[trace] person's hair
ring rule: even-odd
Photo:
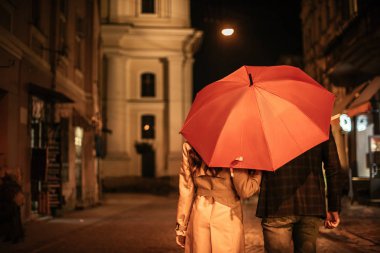
[[[190,166],[193,170],[192,173],[193,173],[198,169],[200,169],[203,162],[202,158],[194,148],[191,148],[189,151],[189,162]],[[206,170],[211,172],[212,176],[217,176],[221,170],[221,168],[218,168],[208,167],[206,163],[204,166],[205,171]]]
[[[196,152],[194,148],[191,148],[189,151],[189,162],[191,167],[201,167],[203,161],[199,154]]]

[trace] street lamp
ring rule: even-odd
[[[234,31],[234,29],[232,28],[223,28],[221,31],[222,35],[227,37],[233,35]]]

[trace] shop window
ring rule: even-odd
[[[155,74],[151,73],[143,73],[141,76],[141,81],[140,79],[141,85],[141,97],[154,97],[155,95]]]
[[[141,0],[141,13],[144,14],[154,14],[155,12],[155,0]]]
[[[45,148],[46,146],[46,121],[45,117],[46,105],[43,101],[33,96],[32,99],[32,103],[31,105],[32,109],[30,129],[31,139],[31,143],[30,143],[32,148]]]
[[[155,137],[155,116],[151,115],[143,115],[141,118],[141,135],[143,139],[154,139]]]

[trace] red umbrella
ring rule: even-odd
[[[274,170],[316,145],[328,139],[331,114],[335,97],[328,91],[300,69],[292,66],[276,66],[266,67],[244,66],[222,79],[208,85],[198,93],[182,128],[181,133],[190,144],[197,151],[209,167],[251,168],[263,170]]]

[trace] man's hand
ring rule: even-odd
[[[324,222],[325,229],[326,228],[331,229],[337,228],[340,222],[339,212],[327,212],[327,216]]]
[[[185,247],[185,243],[186,237],[181,235],[177,235],[176,237],[176,241],[177,245],[178,245],[183,248]]]

